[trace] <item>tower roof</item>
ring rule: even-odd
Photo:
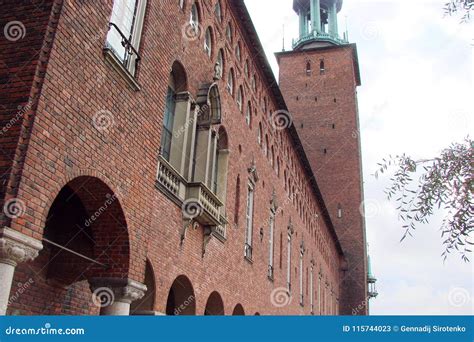
[[[295,12],[299,13],[299,9],[308,10],[310,9],[310,4],[311,0],[294,0],[293,3],[293,8]],[[332,3],[336,2],[337,12],[338,12],[342,9],[343,0],[320,0],[321,6],[325,7],[329,7]]]

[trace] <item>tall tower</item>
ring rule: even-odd
[[[342,278],[340,305],[341,315],[368,314],[367,261],[363,199],[363,189],[357,97],[357,87],[361,85],[356,45],[347,43],[347,33],[340,37],[338,31],[337,15],[342,6],[342,0],[294,0],[293,8],[299,16],[299,38],[293,42],[293,50],[276,54],[280,70],[280,87],[309,159],[347,260],[347,268],[341,272]]]

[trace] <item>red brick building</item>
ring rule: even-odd
[[[1,314],[169,314],[324,315],[350,312],[366,290],[366,263],[363,218],[357,215],[361,201],[361,191],[343,200],[329,190],[335,183],[346,182],[353,190],[361,183],[360,161],[352,158],[344,174],[317,168],[323,157],[308,149],[306,127],[312,123],[302,110],[324,111],[324,107],[298,107],[285,80],[285,66],[280,77],[285,100],[273,75],[243,1],[139,0],[80,1],[45,0],[11,1],[2,1],[0,52],[2,89],[0,100],[1,225],[0,236]],[[316,62],[324,53],[328,78],[335,78],[331,87],[343,86],[340,91],[320,93],[324,101],[333,96],[344,105],[331,111],[340,115],[341,130],[318,136],[318,143],[332,151],[339,136],[357,128],[354,90],[357,83],[356,59],[338,51],[356,51],[352,45],[310,52]],[[334,205],[342,205],[344,225],[351,225],[350,239],[340,235],[339,222],[334,216]],[[359,159],[358,138],[343,153],[355,152]],[[298,114],[290,116],[284,99]],[[300,63],[297,51],[288,63]],[[338,157],[331,168],[340,166]],[[327,7],[322,0],[320,14]],[[280,64],[288,58],[282,54]]]

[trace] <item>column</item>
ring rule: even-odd
[[[148,288],[145,285],[131,279],[115,278],[93,278],[89,282],[90,284],[90,288],[94,295],[94,303],[101,306],[100,315],[125,316],[130,314],[130,304],[134,301],[142,298]]]
[[[338,33],[337,14],[337,6],[335,0],[329,8],[329,33],[334,37],[338,37]]]
[[[7,309],[15,268],[19,263],[35,259],[42,248],[42,243],[39,241],[10,228],[5,227],[0,229],[0,315],[5,315]]]
[[[299,33],[300,39],[307,35],[306,28],[306,15],[303,9],[300,9],[299,12]]]
[[[310,0],[311,4],[311,16],[312,28],[312,32],[320,32],[321,26],[320,7],[320,0]]]

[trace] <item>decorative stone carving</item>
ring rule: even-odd
[[[22,233],[7,227],[5,227],[0,229],[0,263],[8,264],[14,267],[19,263],[35,259],[38,255],[39,251],[44,247],[41,242]]]
[[[95,293],[97,291],[104,288],[112,291],[114,298],[114,302],[121,302],[130,304],[132,302],[142,298],[147,290],[146,285],[130,279],[112,278],[93,278],[89,280],[91,291]]]

